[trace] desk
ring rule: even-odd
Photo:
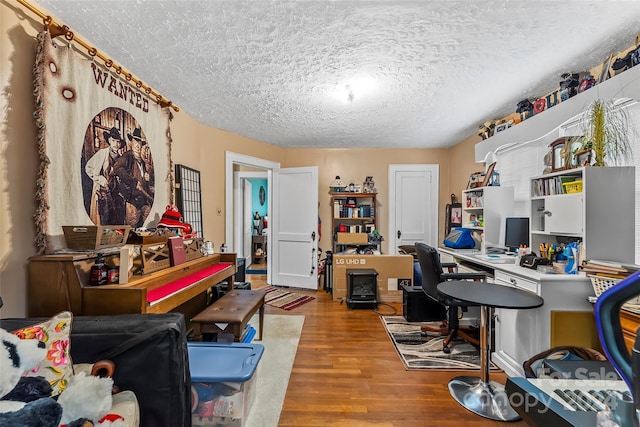
[[[488,271],[495,283],[528,291],[542,297],[546,302],[541,308],[526,310],[495,308],[495,343],[492,361],[510,376],[524,376],[523,362],[536,354],[555,346],[572,345],[597,348],[599,344],[596,332],[592,306],[586,298],[594,294],[590,279],[586,275],[544,274],[515,264],[495,263],[476,257],[467,250],[459,252],[449,248],[438,248],[443,262],[454,261],[460,263],[460,271]]]
[[[513,287],[497,285],[485,282],[450,281],[437,284],[438,291],[447,296],[468,303],[481,305],[480,318],[480,343],[481,377],[461,376],[453,378],[449,383],[449,391],[458,403],[473,412],[484,417],[501,421],[512,421],[521,418],[510,405],[508,396],[504,393],[504,386],[494,381],[489,381],[490,331],[490,317],[492,308],[519,309],[532,309],[542,306],[544,301],[540,296]]]

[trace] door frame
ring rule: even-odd
[[[250,178],[255,178],[268,179],[268,175],[267,171],[260,172],[246,171],[236,171],[233,175],[234,201],[233,216],[234,214],[234,224],[244,224],[244,207],[242,194],[244,190],[243,182]],[[240,256],[247,257],[251,255],[250,253],[244,253],[244,247],[235,248],[235,243],[243,241],[244,227],[234,227],[234,236],[233,240],[235,252]],[[249,266],[250,262],[245,264]]]
[[[267,201],[268,205],[267,213],[270,219],[272,215],[272,180],[273,170],[280,169],[280,163],[229,151],[225,151],[225,243],[227,241],[228,251],[235,252],[234,225],[234,185],[233,172],[234,165],[239,165],[257,168],[265,169],[267,173],[268,187]],[[267,257],[267,283],[271,283],[271,276],[272,272],[271,261],[272,257]],[[271,240],[270,231],[267,227],[267,253],[271,253]]]

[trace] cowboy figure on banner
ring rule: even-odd
[[[99,149],[87,162],[85,168],[86,174],[90,177],[93,182],[89,213],[90,217],[94,224],[124,224],[125,212],[125,201],[120,192],[119,183],[117,178],[114,173],[114,167],[117,161],[121,156],[122,149],[125,145],[125,141],[121,137],[119,131],[115,126],[108,131],[103,132],[104,140],[108,143],[108,147]]]
[[[131,149],[124,153],[117,161],[114,167],[114,173],[119,178],[120,192],[125,201],[125,223],[134,228],[142,227],[151,210],[153,204],[155,191],[154,172],[150,149],[140,127],[136,127],[132,134],[127,135],[131,145]]]

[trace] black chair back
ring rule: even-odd
[[[424,292],[438,302],[441,299],[437,290],[437,285],[443,281],[441,277],[443,273],[442,266],[440,260],[439,254],[436,249],[424,243],[418,242],[415,245],[416,251],[422,274],[422,287]]]

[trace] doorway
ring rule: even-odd
[[[268,268],[267,262],[268,258],[268,210],[269,206],[268,175],[266,170],[258,171],[242,171],[234,171],[234,187],[241,190],[236,199],[242,201],[234,211],[234,217],[235,230],[240,229],[242,242],[237,251],[238,257],[245,259],[245,269],[247,274],[267,274]]]
[[[273,171],[279,169],[279,163],[227,151],[225,155],[225,182],[233,184],[225,186],[225,240],[228,244],[228,250],[237,253],[239,258],[243,258],[246,266],[251,265],[251,248],[253,220],[249,218],[251,211],[244,207],[249,204],[244,197],[246,184],[249,178],[255,178],[266,179],[265,199],[267,218],[271,218],[272,202],[272,181]],[[267,283],[271,283],[271,257],[266,257],[265,269],[267,276]],[[270,228],[266,227],[266,254],[271,253]]]
[[[267,260],[267,284],[308,288],[317,288],[317,167],[295,168],[280,168],[279,163],[227,151],[225,157],[225,237],[229,250],[233,252],[243,251],[243,259],[248,255],[243,248],[245,232],[242,227],[243,221],[237,220],[234,212],[241,212],[243,200],[239,181],[234,183],[234,172],[246,167],[267,172],[266,204],[269,221],[266,234]]]

